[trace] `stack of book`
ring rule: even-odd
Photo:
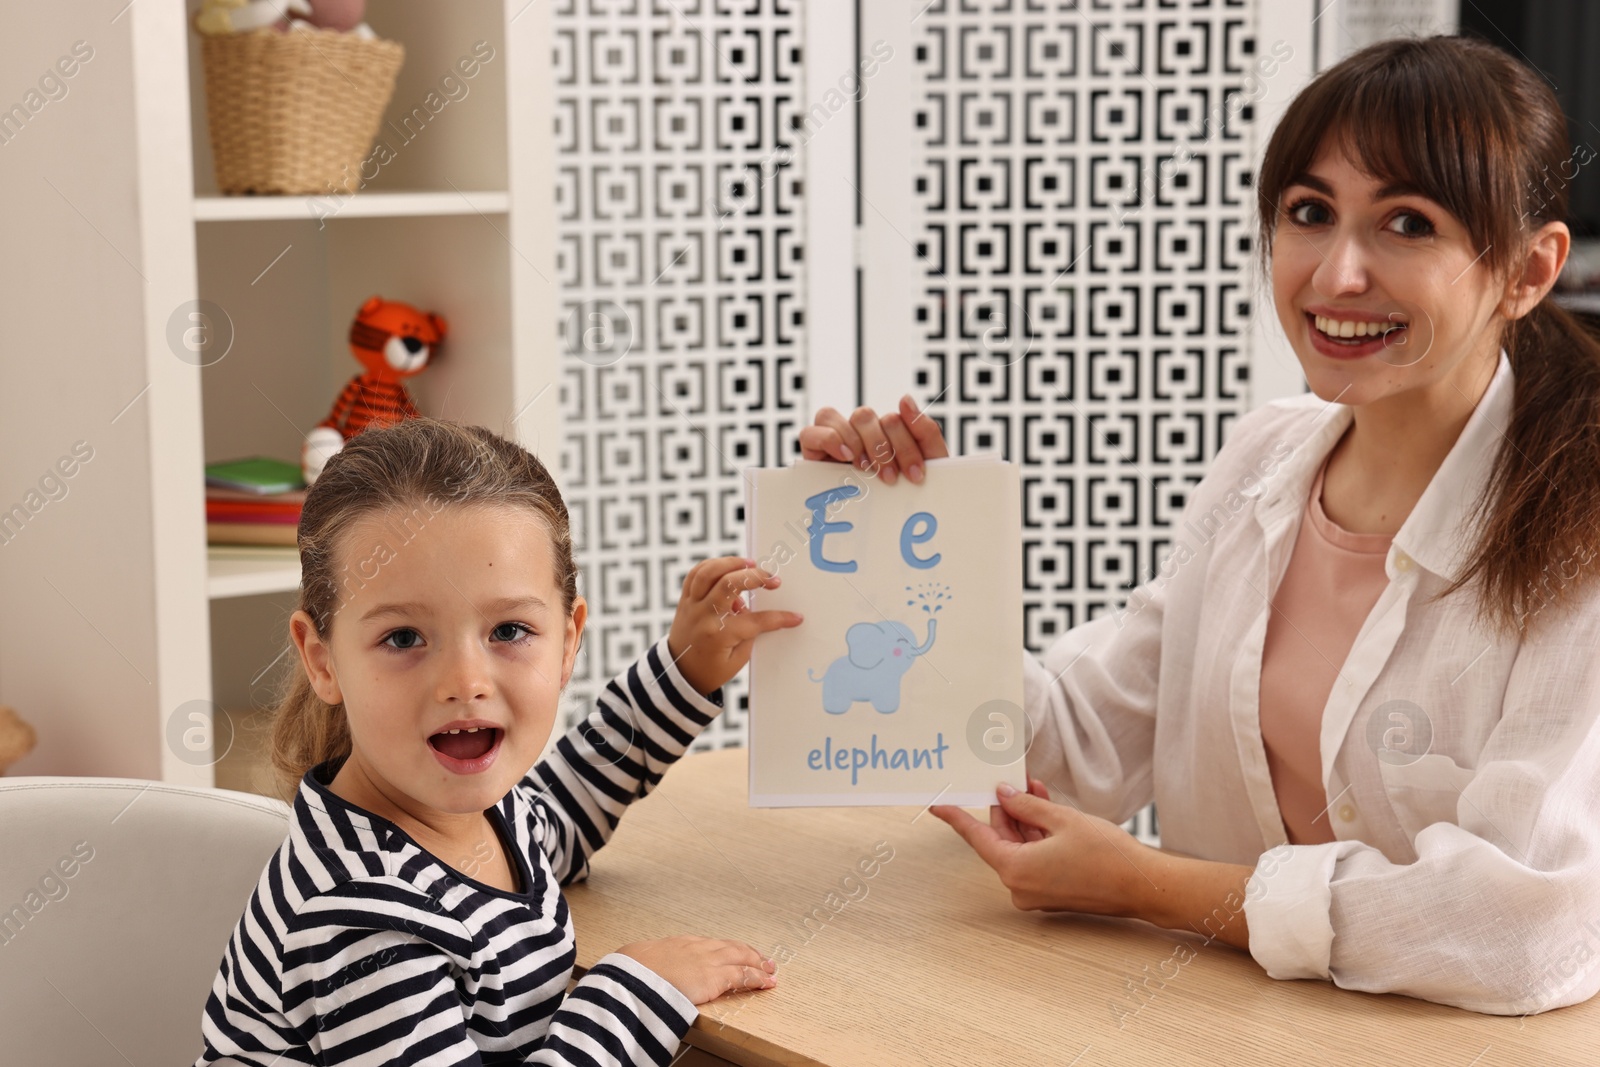
[[[207,543],[213,544],[296,545],[296,531],[307,490],[297,465],[264,456],[206,465],[206,501]]]

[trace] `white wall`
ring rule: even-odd
[[[136,47],[135,42],[182,41],[181,12],[148,2],[123,11],[118,1],[10,8],[0,44],[0,105],[37,108],[0,148],[0,194],[5,202],[0,285],[11,318],[0,370],[0,507],[37,509],[0,553],[0,701],[13,706],[40,732],[40,747],[11,774],[114,773],[160,778],[170,755],[161,741],[164,712],[208,693],[209,670],[203,634],[197,648],[175,642],[159,660],[151,620],[171,628],[174,604],[204,601],[203,570],[177,563],[203,553],[203,528],[157,530],[187,505],[199,516],[200,479],[170,462],[172,444],[199,430],[193,417],[196,369],[173,356],[146,358],[193,279],[193,253],[170,233],[150,233],[146,220],[188,192],[187,114],[170,106],[170,86],[184,75],[181,60]],[[79,441],[89,459],[58,487],[49,477]],[[53,66],[79,43],[80,64],[71,78],[52,81]],[[147,56],[148,90],[136,93],[135,51]]]

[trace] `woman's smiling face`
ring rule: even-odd
[[[1359,406],[1413,391],[1467,390],[1498,357],[1501,320],[1496,313],[1505,292],[1463,224],[1438,204],[1401,183],[1392,185],[1362,172],[1336,147],[1337,138],[1330,137],[1308,170],[1284,187],[1271,252],[1273,293],[1279,319],[1297,355],[1311,390],[1324,400]]]
[[[340,575],[362,574],[365,583],[335,611],[328,646],[310,632],[309,617],[297,611],[292,627],[313,686],[327,704],[344,704],[354,748],[345,768],[371,784],[385,800],[426,824],[431,814],[479,814],[502,799],[537,760],[552,730],[561,691],[570,675],[586,610],[580,598],[570,618],[563,610],[549,533],[539,515],[521,508],[445,506],[402,545],[395,537],[400,522],[384,516],[364,516],[342,538]],[[485,728],[471,735],[468,722]],[[462,733],[441,734],[454,724]]]

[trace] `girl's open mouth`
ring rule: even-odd
[[[1340,359],[1355,359],[1392,347],[1406,344],[1409,339],[1409,328],[1406,322],[1398,320],[1345,324],[1306,312],[1304,316],[1313,345],[1322,355]]]
[[[495,762],[505,731],[492,727],[481,728],[441,731],[428,738],[429,746],[434,755],[446,769],[458,774],[476,774],[488,769]]]

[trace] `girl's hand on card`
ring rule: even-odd
[[[799,625],[803,618],[793,611],[753,611],[742,595],[749,590],[777,588],[781,579],[743,557],[721,557],[696,563],[685,578],[678,606],[668,637],[668,647],[681,674],[699,693],[710,694],[738,674],[749,661],[754,638],[765,632]]]
[[[695,936],[678,936],[664,939],[632,943],[617,950],[641,963],[670,983],[698,1006],[714,1000],[728,992],[772,988],[776,983],[776,963],[743,941],[719,940]]]
[[[831,407],[820,409],[813,425],[803,428],[799,434],[803,458],[809,460],[829,460],[850,463],[892,485],[903,472],[914,484],[922,484],[924,460],[949,456],[949,450],[936,422],[920,412],[908,394],[901,398],[897,411],[885,413],[881,417],[871,408],[859,407],[847,418]]]

